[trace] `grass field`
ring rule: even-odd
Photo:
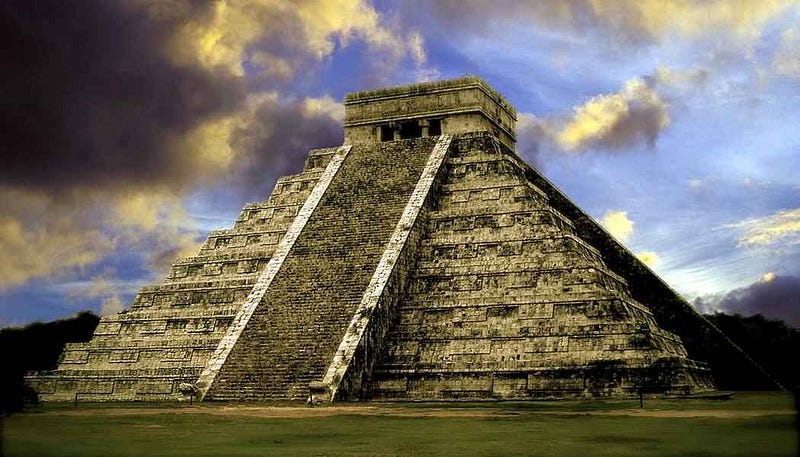
[[[798,453],[793,400],[789,393],[739,393],[730,400],[646,400],[643,410],[635,400],[596,401],[409,404],[369,403],[310,408],[293,405],[233,405],[211,404],[193,405],[113,404],[48,405],[6,418],[2,432],[4,456],[429,456],[793,456]]]

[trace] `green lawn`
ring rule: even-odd
[[[552,456],[795,456],[798,450],[792,399],[789,394],[737,393],[732,400],[645,400],[645,413],[651,416],[639,416],[638,401],[588,401],[512,403],[378,404],[380,411],[359,412],[358,407],[341,414],[334,406],[325,417],[272,418],[236,411],[222,414],[222,405],[185,406],[167,405],[81,405],[76,409],[67,405],[50,405],[5,419],[2,448],[6,456],[241,456],[248,455],[271,456]],[[467,417],[439,417],[443,413],[467,414]]]

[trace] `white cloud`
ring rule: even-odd
[[[312,98],[310,97],[303,100],[303,110],[309,115],[317,117],[322,116],[327,116],[341,124],[344,120],[345,109],[343,104],[333,100],[329,95],[317,98]]]
[[[101,308],[101,316],[116,314],[120,312],[124,309],[124,305],[118,294],[115,293],[110,296],[106,298],[102,301]]]
[[[688,179],[687,183],[689,187],[697,189],[697,188],[701,188],[705,185],[706,181],[707,180],[696,178],[692,179]]]

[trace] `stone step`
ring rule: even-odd
[[[432,137],[372,145],[354,145],[284,262],[209,390],[206,398],[217,399],[236,397],[236,392],[267,385],[282,399],[306,394],[309,381],[321,379],[360,301],[435,143]]]
[[[445,398],[449,395],[463,396],[469,393],[524,397],[535,391],[542,395],[583,387],[570,386],[571,371],[590,362],[619,364],[615,375],[624,377],[662,357],[686,358],[679,338],[658,328],[649,308],[631,299],[626,280],[604,265],[598,250],[575,235],[575,224],[564,215],[549,206],[547,195],[528,181],[526,167],[491,138],[458,139],[453,147],[458,153],[446,162],[445,182],[432,211],[428,213],[427,232],[420,242],[420,258],[409,277],[408,291],[396,312],[396,323],[388,332],[379,362],[373,374],[375,391],[399,396]],[[491,388],[487,373],[548,369],[553,379],[537,381],[531,386],[501,388],[499,394]],[[622,387],[607,384],[596,392],[611,392]],[[415,380],[403,384],[392,372]]]

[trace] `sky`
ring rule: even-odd
[[[86,308],[106,315],[126,308],[140,286],[161,282],[174,258],[195,254],[210,229],[231,227],[244,203],[265,200],[278,176],[300,172],[309,149],[342,144],[343,95],[353,91],[469,75],[481,76],[519,110],[517,154],[536,168],[702,312],[759,313],[800,327],[800,58],[800,2],[787,0],[532,0],[528,1],[428,0],[424,1],[352,0],[37,0],[0,2],[0,266],[0,327],[66,317]]]

